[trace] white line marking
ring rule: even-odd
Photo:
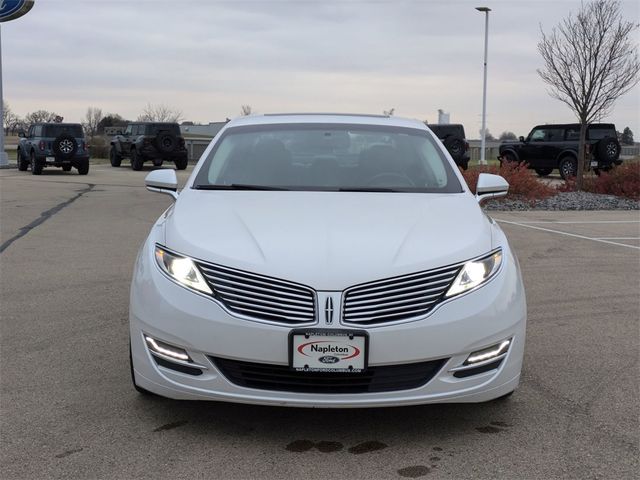
[[[553,233],[555,233],[571,237],[594,241],[596,242],[614,245],[629,248],[640,250],[640,247],[621,243],[584,236],[561,231],[555,230],[523,224],[500,219],[496,219],[496,221],[503,223],[514,225],[537,230]]]
[[[640,237],[597,237],[599,238],[594,238],[594,240],[640,240]]]
[[[640,223],[640,220],[635,221],[633,220],[622,220],[620,221],[527,221],[519,222],[519,224],[580,224],[617,224],[636,223]]]

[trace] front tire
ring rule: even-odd
[[[175,160],[175,165],[177,170],[183,170],[187,168],[188,162],[188,158],[186,157],[178,159]]]
[[[549,175],[553,170],[552,168],[534,168],[535,172],[541,177],[545,177]]]
[[[89,162],[88,160],[84,160],[80,162],[79,162],[77,166],[77,168],[79,175],[87,175],[89,171]]]
[[[32,175],[41,175],[42,172],[44,167],[43,164],[38,161],[36,157],[35,152],[32,151],[30,156],[31,164]]]
[[[563,180],[566,180],[573,177],[577,176],[577,160],[572,157],[565,157],[560,160],[559,164],[559,168],[560,174]]]
[[[502,157],[500,161],[500,165],[501,167],[506,164],[511,164],[517,161],[516,157],[512,153],[508,152],[502,153]]]
[[[111,146],[109,154],[110,158],[110,162],[112,167],[120,167],[122,159],[122,158],[117,152],[115,146]]]
[[[137,385],[135,379],[135,375],[133,367],[132,354],[131,344],[129,341],[129,358],[130,372],[132,384],[136,391],[141,394],[145,396],[150,396],[154,395],[153,393]]]
[[[28,169],[29,163],[22,158],[22,154],[20,149],[18,149],[17,152],[17,167],[19,171],[25,171]]]
[[[143,161],[135,149],[131,149],[131,166],[133,170],[138,171],[142,170],[143,166]]]

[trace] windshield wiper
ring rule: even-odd
[[[264,185],[241,184],[219,185],[208,185],[198,185],[194,187],[195,189],[208,190],[252,190],[275,191],[285,191],[290,189],[283,187],[270,186]]]
[[[385,187],[342,187],[337,190],[343,192],[401,192],[401,190]]]

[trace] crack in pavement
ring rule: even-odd
[[[13,243],[24,236],[32,230],[71,204],[79,198],[93,190],[96,186],[96,184],[86,183],[87,188],[77,191],[77,194],[71,198],[58,204],[51,208],[41,213],[38,218],[27,225],[21,228],[17,234],[10,238],[0,245],[0,253],[2,253]]]

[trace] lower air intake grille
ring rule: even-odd
[[[234,384],[243,387],[264,390],[303,393],[338,394],[365,393],[385,392],[405,390],[422,387],[434,377],[445,363],[446,359],[417,363],[385,366],[369,367],[365,372],[356,374],[345,373],[301,372],[292,370],[287,366],[247,362],[218,358],[210,358],[225,377]]]

